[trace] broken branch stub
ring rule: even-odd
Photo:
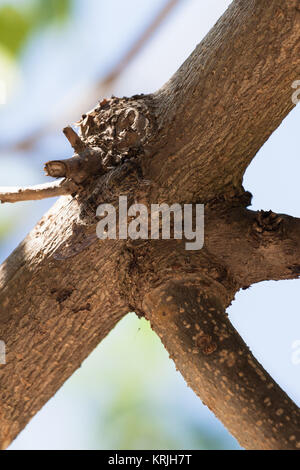
[[[99,174],[103,173],[103,167],[101,157],[101,150],[98,151],[88,150],[80,155],[75,155],[69,159],[59,160],[50,161],[46,163],[44,168],[47,175],[55,178],[59,177],[64,177],[70,179],[76,183],[80,184],[85,181],[88,177]]]
[[[67,127],[63,129],[63,132],[66,137],[70,143],[75,152],[79,154],[84,151],[87,147],[87,146],[73,129],[71,126],[67,126]]]
[[[62,130],[76,153],[70,159],[57,160],[53,160],[46,163],[44,169],[47,175],[53,177],[64,177],[69,179],[80,185],[90,176],[97,174],[101,174],[103,171],[103,163],[102,165],[103,152],[100,148],[96,149],[93,149],[87,146],[70,126],[69,126]]]
[[[90,178],[100,176],[112,170],[127,160],[145,155],[152,128],[148,100],[142,95],[136,95],[131,98],[119,98],[113,97],[108,100],[103,100],[95,109],[84,115],[78,124],[80,128],[80,136],[75,132],[71,126],[64,128],[63,132],[74,150],[74,154],[71,158],[48,161],[44,167],[46,174],[54,178],[64,178],[72,183],[72,188],[66,183],[63,188],[52,183],[48,185],[43,185],[42,189],[30,188],[5,188],[0,193],[2,202],[15,202],[25,200],[40,199],[65,194],[74,194],[78,192],[80,186]]]

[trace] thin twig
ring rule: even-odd
[[[74,193],[79,187],[72,181],[64,179],[66,180],[52,182],[39,185],[24,187],[4,187],[0,188],[0,203],[13,203],[22,201],[37,200],[65,195],[69,195]]]
[[[86,145],[81,139],[71,126],[68,126],[63,129],[63,132],[66,137],[70,143],[75,152],[78,153],[78,154],[86,149]]]

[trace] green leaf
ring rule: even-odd
[[[31,34],[44,27],[50,24],[57,23],[61,24],[68,18],[71,11],[73,0],[31,0],[19,6],[5,5],[0,8],[0,43],[9,53],[15,57],[19,54],[29,38]]]
[[[13,56],[17,55],[20,51],[22,46],[27,39],[30,31],[31,26],[30,23],[24,14],[14,7],[6,5],[0,8],[0,42]]]
[[[15,223],[11,218],[5,218],[1,217],[0,220],[0,241],[3,239],[13,230]]]
[[[61,23],[65,21],[68,17],[71,10],[72,0],[47,0],[45,3],[45,0],[36,0],[33,4],[32,13],[36,26],[41,26],[46,25],[53,22],[57,22]]]

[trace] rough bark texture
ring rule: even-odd
[[[77,183],[77,195],[61,199],[3,265],[0,276],[0,336],[7,344],[7,364],[0,367],[0,445],[5,448],[43,404],[48,400],[121,317],[131,310],[148,317],[189,384],[246,448],[277,449],[300,449],[299,409],[272,380],[251,355],[246,346],[228,321],[225,311],[239,289],[267,279],[297,279],[300,274],[300,220],[288,216],[247,210],[252,198],[241,186],[243,174],[255,154],[292,108],[291,83],[300,76],[300,22],[299,1],[236,0],[204,40],[170,81],[154,95],[105,100],[79,122],[82,147],[74,150],[78,153],[87,152],[80,161],[80,182],[68,171],[64,174]],[[201,251],[185,251],[184,240],[99,241],[95,235],[96,209],[101,202],[117,203],[120,195],[128,195],[128,205],[136,201],[148,205],[161,202],[205,203],[205,245]],[[99,156],[99,174],[91,177],[89,165],[82,164],[86,155]],[[75,160],[48,162],[49,168],[73,168]],[[68,135],[75,145],[78,141],[72,132]]]
[[[83,251],[84,247],[90,243],[88,236],[76,221],[77,203],[67,198],[63,198],[49,212],[1,267],[0,278],[1,293],[0,298],[1,309],[0,336],[5,342],[7,351],[6,364],[0,366],[1,389],[0,394],[0,435],[1,447],[5,448],[40,408],[57,390],[60,386],[78,367],[99,342],[114,326],[121,317],[128,312],[128,307],[118,294],[116,277],[112,274],[117,270],[119,259],[119,243],[107,242],[105,246],[95,243],[93,251]],[[78,251],[83,250],[76,256],[76,251],[68,251],[68,242]]]
[[[216,283],[208,285],[208,280],[204,278],[195,284],[179,281],[167,284],[152,292],[145,299],[145,309],[154,329],[158,333],[180,372],[191,387],[239,441],[241,445],[248,449],[300,449],[299,432],[299,411],[297,405],[291,405],[288,397],[276,384],[255,359],[248,348],[227,319],[220,297],[220,290]]]
[[[51,197],[55,197],[72,194],[77,192],[78,188],[76,184],[72,181],[64,179],[63,181],[55,181],[55,182],[21,188],[19,187],[13,187],[1,188],[0,197],[0,203],[13,203],[23,201],[34,200],[38,200]]]
[[[152,179],[156,179],[158,198],[185,201],[199,198],[204,202],[219,195],[229,195],[240,191],[243,174],[254,156],[294,106],[291,99],[293,82],[300,77],[300,0],[247,0],[235,0],[214,27],[172,78],[154,96],[159,134],[157,140],[158,150],[154,158],[146,160],[145,164]]]

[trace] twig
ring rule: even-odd
[[[86,145],[81,139],[71,126],[69,126],[65,128],[64,127],[63,132],[64,134],[70,143],[75,152],[79,154],[85,150],[86,149]]]
[[[62,181],[56,181],[51,183],[47,183],[39,185],[24,187],[4,187],[0,188],[0,199],[1,203],[13,203],[22,201],[37,200],[65,195],[69,195],[72,194],[78,190],[78,186],[72,181],[66,179]]]

